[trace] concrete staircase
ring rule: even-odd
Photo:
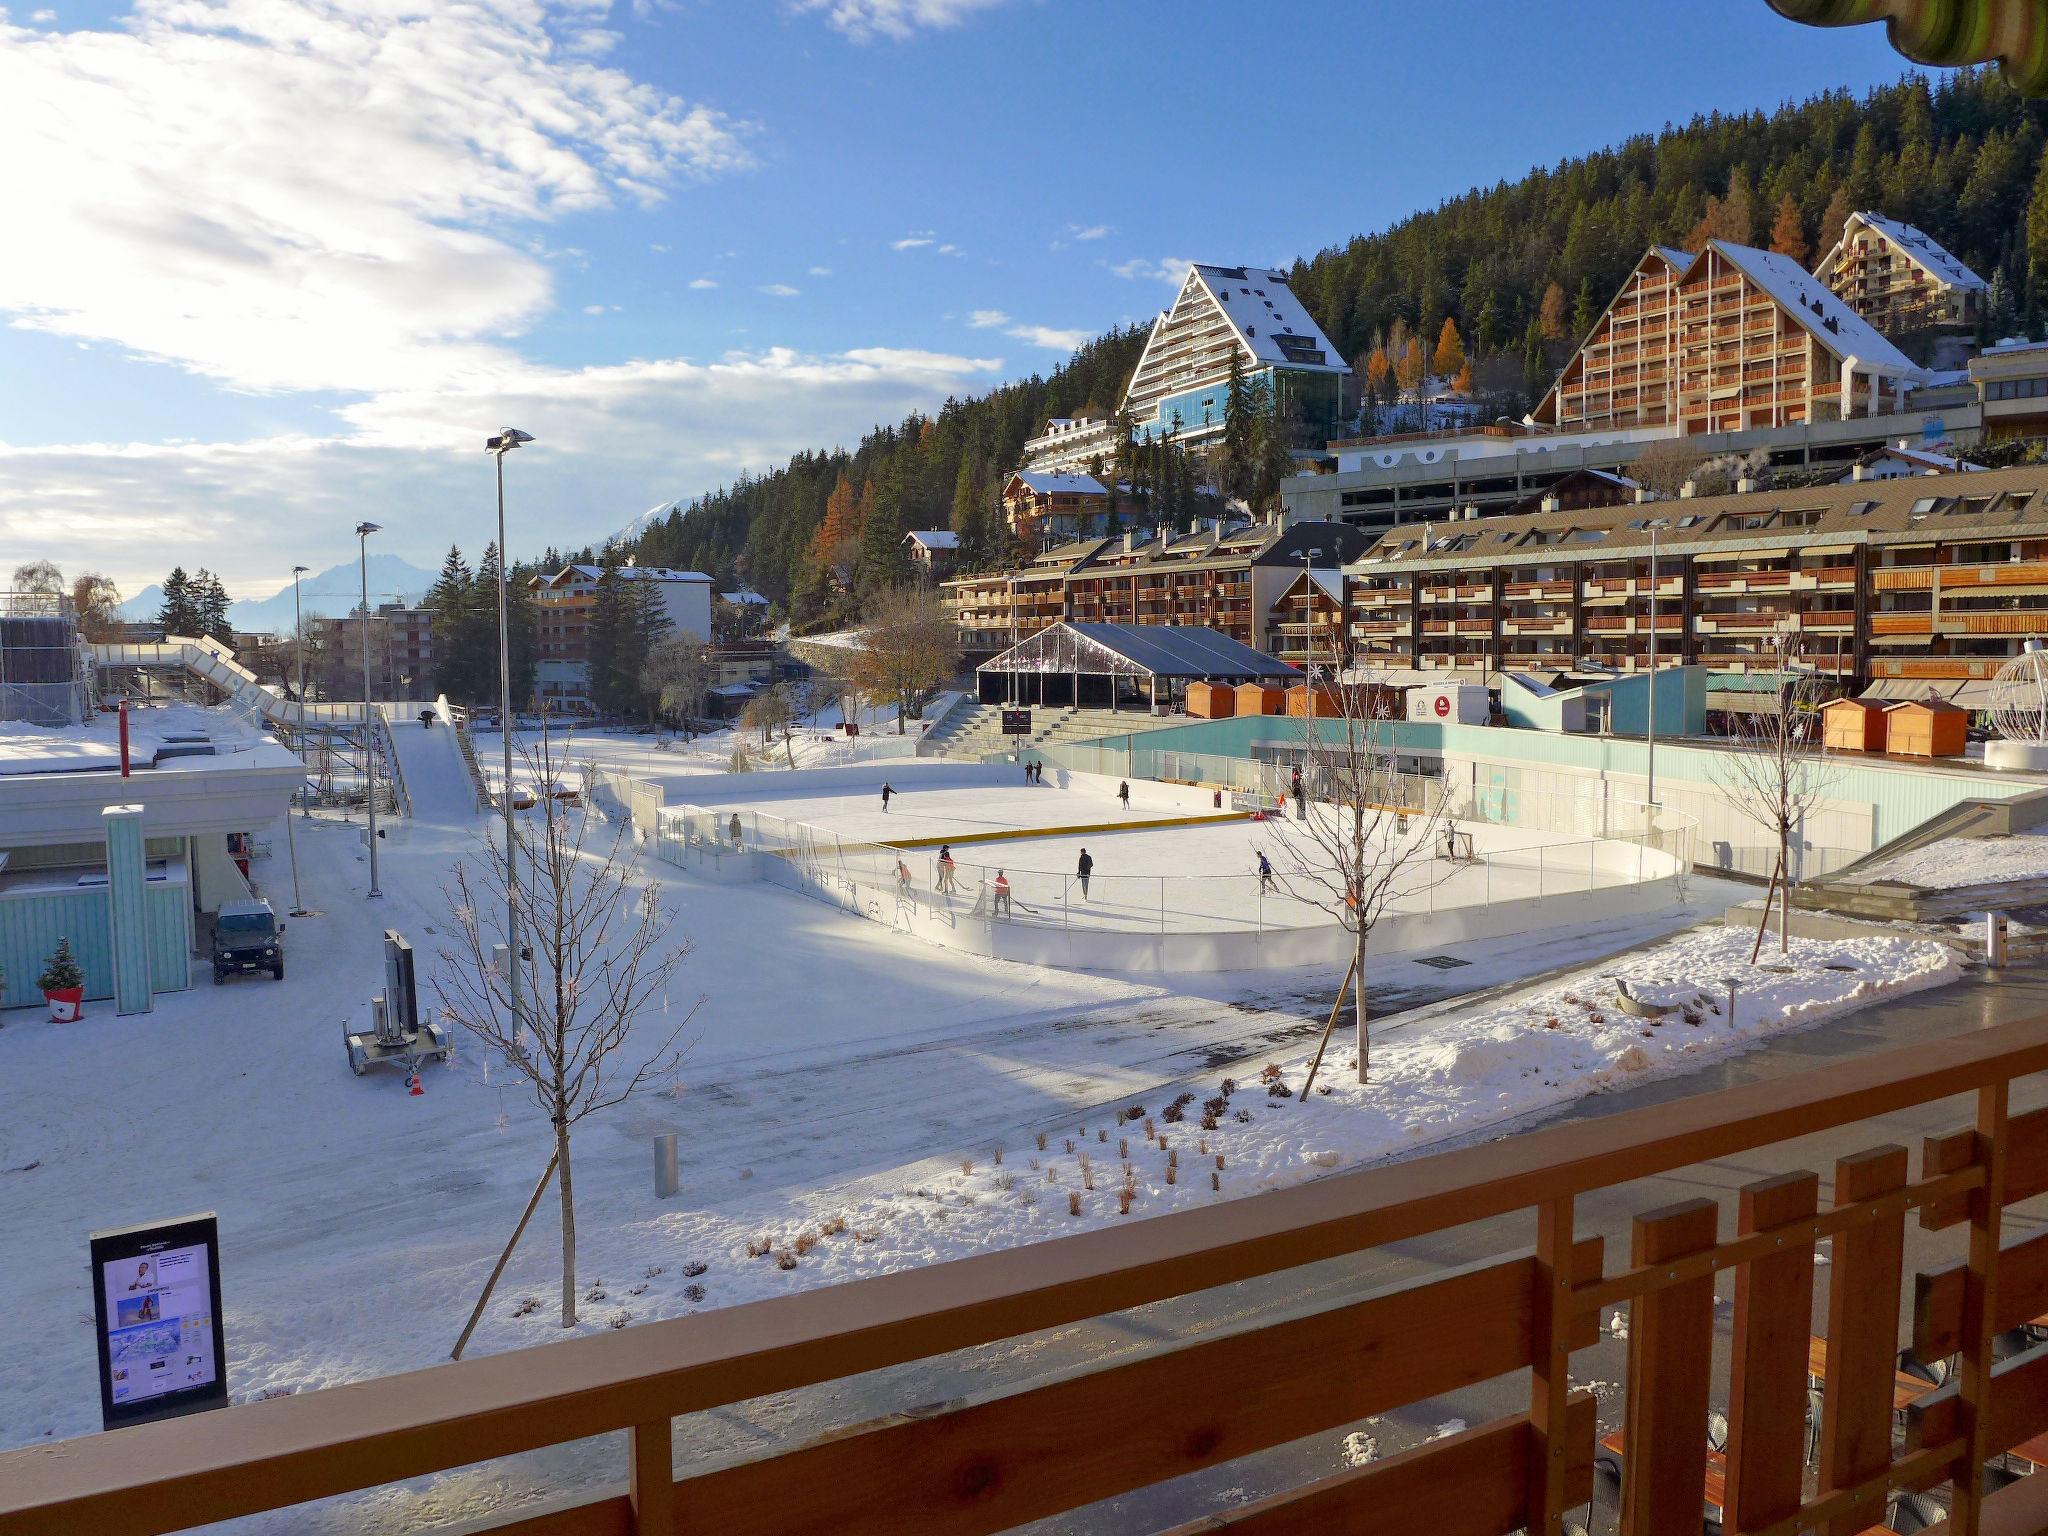
[[[1084,742],[1100,738],[1140,733],[1186,723],[1186,717],[1159,716],[1129,711],[1115,711],[1098,708],[1064,710],[1059,720],[1040,738],[1047,743]]]
[[[1033,733],[1027,737],[1003,736],[1001,729],[1002,706],[984,704],[956,712],[930,733],[921,745],[921,753],[972,761],[987,755],[1009,751],[1043,741],[1072,710],[1033,707]]]

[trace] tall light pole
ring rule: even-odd
[[[375,777],[376,743],[371,695],[369,628],[370,616],[368,601],[366,551],[367,535],[381,530],[380,525],[363,521],[355,529],[359,539],[359,575],[361,583],[361,604],[359,615],[363,696],[363,717],[368,819],[369,877],[368,897],[380,898]]]
[[[521,1019],[521,982],[516,875],[516,845],[512,783],[513,750],[512,739],[513,724],[509,656],[508,554],[506,540],[503,467],[505,454],[534,439],[531,434],[508,427],[485,443],[496,462],[497,511],[497,588],[502,766],[501,797],[505,844],[506,940],[508,968],[508,993],[514,1031]]]
[[[1650,536],[1650,570],[1648,666],[1649,670],[1646,738],[1647,748],[1647,777],[1646,802],[1652,816],[1657,805],[1655,771],[1658,648],[1658,552],[1660,531],[1669,525],[1668,519],[1651,519],[1647,525]]]
[[[300,578],[310,568],[296,564],[293,568],[295,627],[294,647],[297,677],[299,743],[302,751],[307,739],[305,701],[304,661],[304,635],[300,596]],[[306,915],[302,898],[293,824],[287,809],[286,825],[293,880],[294,898],[291,915],[295,917]],[[302,772],[298,793],[303,814],[309,816],[305,794],[305,780]]]

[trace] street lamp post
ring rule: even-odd
[[[511,687],[509,665],[509,637],[508,554],[506,540],[503,466],[505,454],[534,439],[531,434],[508,427],[485,443],[496,462],[497,514],[497,589],[502,765],[501,795],[505,845],[506,941],[508,972],[507,986],[514,1031],[521,1017],[521,983],[516,876],[516,848],[512,778],[513,759]]]
[[[1670,524],[1668,519],[1651,519],[1647,525],[1650,536],[1650,574],[1648,663],[1649,671],[1646,736],[1647,754],[1646,814],[1653,818],[1657,804],[1655,770],[1657,709],[1659,544],[1659,533]]]
[[[364,521],[355,527],[359,542],[359,575],[361,586],[361,606],[359,612],[363,698],[363,718],[368,821],[369,881],[368,897],[380,898],[377,816],[375,782],[376,740],[371,695],[369,624],[370,618],[367,583],[366,545],[368,535],[380,531],[380,525]]]
[[[294,643],[297,679],[298,711],[298,736],[301,753],[308,738],[306,727],[304,667],[304,635],[300,596],[300,577],[310,568],[296,564],[293,568],[294,586],[295,636]],[[293,823],[288,810],[285,818],[293,880],[294,898],[291,916],[305,916],[301,891]],[[304,773],[297,791],[303,814],[310,816],[306,805]]]

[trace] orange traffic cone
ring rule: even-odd
[[[409,1077],[409,1096],[423,1096],[424,1090],[419,1076],[416,1072]]]

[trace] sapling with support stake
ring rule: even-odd
[[[576,1322],[575,1221],[570,1134],[582,1119],[622,1103],[648,1083],[671,1081],[683,1054],[678,1042],[702,1000],[670,1011],[667,983],[692,950],[689,940],[671,935],[672,922],[653,883],[638,877],[628,822],[617,823],[601,846],[591,836],[605,822],[544,792],[526,824],[514,823],[520,851],[512,896],[521,916],[521,947],[508,956],[503,947],[504,863],[494,855],[457,862],[446,894],[457,932],[432,981],[443,1015],[495,1050],[527,1084],[534,1105],[550,1123],[562,1232],[561,1326]],[[536,745],[520,749],[530,776],[543,786],[555,784],[560,766],[546,721]],[[521,984],[515,1005],[511,985],[515,970]],[[653,1041],[635,1032],[644,1023]]]
[[[1286,894],[1333,917],[1350,937],[1350,963],[1317,1052],[1318,1065],[1350,989],[1357,1037],[1359,1083],[1368,1080],[1370,1039],[1366,989],[1366,957],[1372,929],[1395,901],[1429,889],[1441,876],[1435,855],[1442,843],[1437,829],[1445,817],[1447,793],[1442,780],[1421,780],[1420,806],[1407,805],[1404,780],[1393,770],[1394,742],[1378,703],[1390,693],[1355,673],[1347,676],[1333,645],[1330,656],[1320,661],[1311,655],[1306,686],[1309,714],[1303,723],[1304,796],[1298,817],[1269,823],[1276,847],[1275,878]]]

